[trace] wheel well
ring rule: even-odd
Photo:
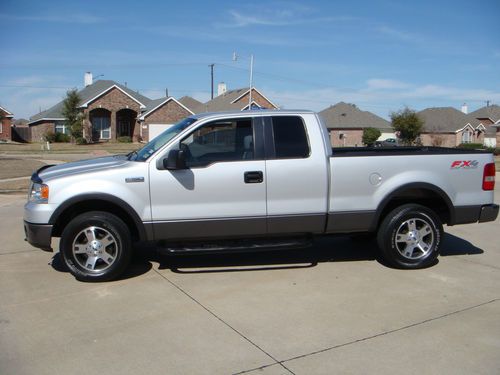
[[[75,217],[83,213],[93,211],[101,211],[113,214],[122,220],[123,220],[131,232],[132,239],[137,240],[140,238],[139,231],[133,219],[126,210],[115,204],[108,201],[95,199],[96,200],[86,200],[74,203],[74,204],[66,208],[57,218],[52,231],[52,236],[60,237],[66,225]]]
[[[449,223],[451,220],[451,214],[450,209],[444,197],[432,190],[423,188],[411,188],[398,192],[391,196],[387,203],[383,207],[377,221],[377,228],[389,212],[402,205],[407,204],[418,204],[426,207],[435,212],[439,217],[442,223]]]

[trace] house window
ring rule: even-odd
[[[55,132],[57,133],[68,134],[69,132],[69,130],[64,121],[56,121],[55,124]]]
[[[97,133],[99,135],[99,139],[109,139],[111,138],[110,129],[110,118],[108,117],[94,117],[92,121],[93,128],[93,132]]]
[[[462,143],[471,143],[472,141],[472,135],[470,130],[467,130],[462,133]]]

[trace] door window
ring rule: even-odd
[[[218,162],[225,162],[246,160],[250,160],[254,159],[254,133],[251,119],[230,119],[216,121],[203,125],[181,141],[180,148],[184,153],[188,167],[201,167]]]

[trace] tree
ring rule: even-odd
[[[78,94],[76,89],[68,91],[66,97],[63,102],[63,107],[62,114],[65,118],[65,124],[67,129],[69,129],[70,134],[74,140],[78,139],[83,137],[82,114],[78,108],[80,101]]]
[[[372,146],[375,142],[381,135],[381,133],[379,129],[368,127],[370,128],[366,128],[363,130],[362,141],[363,143],[368,146]]]
[[[414,144],[416,140],[422,132],[424,123],[418,116],[415,111],[407,107],[399,111],[391,113],[391,124],[395,132],[399,133],[399,137],[402,141],[403,144],[408,145]]]

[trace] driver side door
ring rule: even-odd
[[[260,119],[244,118],[234,118],[214,121],[202,124],[182,139],[176,147],[183,151],[187,169],[163,170],[157,168],[156,163],[150,163],[151,203],[153,226],[156,239],[188,239],[218,237],[233,237],[265,234],[267,230],[266,219],[266,196],[265,165],[263,146],[263,127]]]

